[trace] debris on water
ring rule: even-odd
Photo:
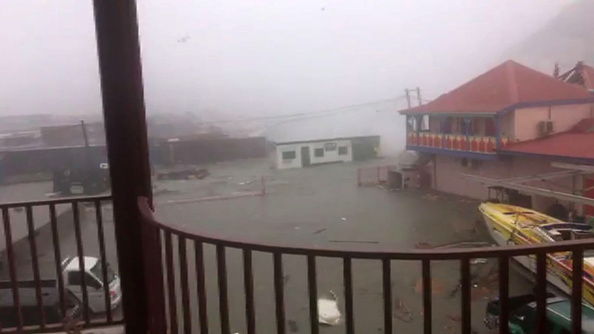
[[[378,241],[362,240],[331,240],[328,242],[335,243],[353,243],[370,244],[379,244],[379,242]]]
[[[451,314],[447,314],[447,316],[451,321],[456,322],[461,322],[461,316],[459,315]]]
[[[474,247],[485,247],[491,245],[487,242],[475,241],[465,241],[461,242],[458,242],[445,244],[433,247],[437,249],[442,248],[453,248]]]
[[[49,198],[53,198],[58,197],[61,195],[61,192],[49,192],[51,193],[46,193],[45,196]]]
[[[394,316],[405,322],[411,322],[413,319],[412,314],[411,312],[401,300],[395,300],[394,305],[395,303],[395,307],[393,312],[393,316]]]
[[[422,242],[418,242],[415,244],[415,248],[422,249],[426,249],[433,248],[433,247],[430,243],[425,241],[420,241]]]
[[[294,333],[299,331],[299,328],[297,322],[293,320],[289,320],[288,322],[289,330]]]
[[[318,230],[317,230],[312,234],[316,235],[321,233],[325,231],[326,229],[327,231],[327,228],[323,228]]]
[[[346,221],[347,219],[344,217],[341,218],[342,221]]]
[[[431,291],[432,295],[443,295],[445,291],[445,288],[443,282],[442,284],[439,280],[433,279],[431,281]],[[418,278],[415,284],[415,288],[414,289],[416,293],[421,293],[423,290],[423,285],[422,278]]]
[[[243,181],[245,182],[240,182],[237,184],[242,185],[248,185],[252,183],[252,181]]]
[[[294,228],[295,230],[299,230],[301,228],[299,226],[295,226]]]
[[[194,167],[190,168],[180,169],[175,171],[163,172],[157,173],[157,180],[178,180],[199,179],[203,179],[209,175],[210,175],[207,169],[200,169]]]
[[[334,326],[339,324],[342,316],[339,310],[338,305],[338,299],[335,293],[331,289],[328,296],[320,297],[318,300],[318,323],[327,325]]]
[[[431,194],[427,194],[422,197],[424,199],[426,199],[434,201],[442,199],[442,197],[438,195]]]
[[[471,265],[474,265],[485,264],[489,261],[487,259],[483,258],[475,258],[477,259],[472,259],[470,262]]]

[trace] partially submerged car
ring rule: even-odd
[[[509,318],[509,332],[513,334],[531,334],[537,332],[536,325],[536,296],[532,294],[508,298],[510,311]],[[571,301],[565,298],[559,297],[549,294],[546,299],[547,305],[547,333],[556,334],[560,334],[571,333]],[[494,299],[487,304],[486,310],[485,325],[490,329],[495,329],[499,327],[499,299]],[[594,308],[584,303],[582,305],[582,333],[587,334],[594,334]]]

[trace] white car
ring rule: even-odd
[[[110,307],[112,310],[118,306],[121,301],[121,292],[120,279],[107,263],[107,283],[103,279],[103,269],[102,262],[96,257],[85,256],[83,259],[85,272],[84,272],[88,298],[89,309],[94,313],[99,313],[106,312],[104,284],[108,284],[110,299]],[[79,257],[68,257],[62,262],[64,286],[70,291],[83,303],[81,272],[79,264]]]

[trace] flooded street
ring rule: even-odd
[[[200,234],[272,245],[329,249],[406,251],[420,246],[435,246],[469,241],[490,243],[482,225],[476,225],[478,201],[414,190],[391,192],[381,187],[357,187],[357,168],[387,164],[381,159],[364,164],[349,163],[290,170],[272,170],[264,159],[248,162],[221,164],[209,169],[211,175],[203,180],[166,181],[157,183],[157,188],[162,194],[155,197],[157,219]],[[355,327],[359,332],[383,331],[382,263],[377,260],[354,260],[352,260]],[[422,331],[422,304],[421,263],[412,261],[391,261],[391,277],[394,330]],[[433,294],[433,323],[436,332],[458,332],[460,319],[459,264],[454,261],[434,261],[431,266]],[[290,332],[309,333],[309,319],[306,256],[284,255],[283,260],[283,276],[287,325]],[[272,332],[276,329],[272,254],[254,252],[253,259],[258,332]],[[497,295],[497,262],[493,259],[470,267],[473,278],[472,301],[473,329],[478,332],[487,332],[482,320],[487,300]],[[246,330],[242,251],[227,248],[227,259],[231,331],[243,334]],[[329,333],[344,333],[343,259],[317,258],[318,296],[335,293],[342,316],[342,323],[334,327],[324,326],[323,331]],[[204,245],[207,267],[208,313],[216,332],[219,319],[215,246]],[[258,190],[261,175],[266,179],[266,195],[261,197],[245,197],[203,202],[197,200],[204,196],[220,196]],[[512,270],[510,295],[530,292],[531,288],[527,280]],[[191,243],[188,247],[188,267],[191,295],[195,297],[195,282]],[[192,300],[192,315],[197,324],[196,300]],[[173,250],[178,249],[174,239]]]

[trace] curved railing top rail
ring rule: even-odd
[[[499,257],[507,257],[536,254],[541,254],[579,250],[594,249],[594,240],[589,239],[557,242],[550,244],[539,244],[520,246],[508,246],[473,248],[423,249],[400,250],[394,249],[388,249],[379,251],[370,250],[329,249],[317,247],[301,247],[285,246],[230,239],[204,234],[198,234],[183,227],[173,226],[157,221],[146,197],[140,197],[137,202],[144,221],[152,226],[188,239],[222,246],[256,251],[297,255],[311,255],[327,257],[366,259],[415,260],[452,260],[482,257],[486,258]]]
[[[61,204],[69,204],[75,202],[79,203],[80,202],[106,201],[112,199],[112,195],[110,193],[109,195],[89,196],[80,196],[64,197],[51,199],[47,199],[31,201],[24,201],[12,202],[0,203],[0,208],[11,208],[27,206],[43,206]]]

